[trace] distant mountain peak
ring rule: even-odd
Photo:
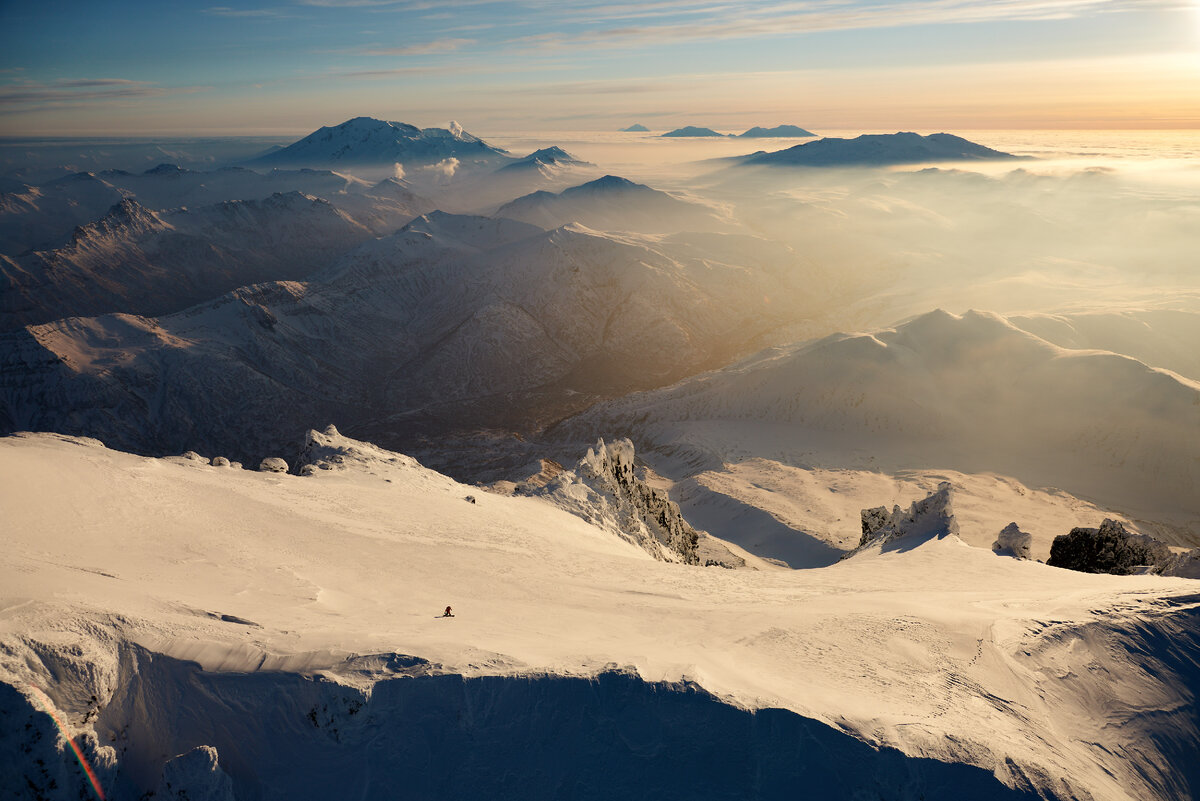
[[[562,195],[602,192],[615,192],[643,190],[656,191],[645,185],[636,183],[625,178],[609,174],[589,182],[563,190]]]
[[[816,135],[807,130],[794,125],[782,124],[769,129],[757,126],[753,127],[738,136],[750,138],[791,138],[812,137]]]
[[[662,137],[674,137],[678,138],[699,137],[725,137],[725,135],[717,132],[709,128],[694,126],[685,126],[680,128],[661,134]]]
[[[384,166],[396,163],[421,165],[437,163],[449,158],[456,158],[465,163],[509,161],[511,157],[503,150],[489,145],[466,131],[458,123],[452,122],[448,128],[421,128],[402,122],[386,121],[368,117],[356,117],[335,126],[323,127],[288,146],[262,155],[249,163],[261,165],[317,166],[344,165]]]
[[[877,166],[926,163],[944,161],[1004,160],[1020,158],[1011,154],[998,151],[951,134],[939,133],[926,136],[908,131],[891,134],[864,134],[852,139],[836,138],[823,138],[797,145],[783,150],[756,154],[742,158],[741,163],[747,165],[830,167]]]
[[[621,129],[621,132],[649,132],[650,129],[643,125],[636,123],[628,127]]]

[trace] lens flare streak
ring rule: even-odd
[[[33,685],[28,685],[32,693],[44,710],[52,719],[74,754],[97,796],[101,801],[105,801],[105,795],[95,773],[78,746],[68,733],[66,726],[56,713],[49,697],[39,688]]]

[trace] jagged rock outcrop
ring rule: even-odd
[[[220,768],[217,750],[211,746],[203,745],[194,748],[167,761],[157,790],[153,793],[154,797],[171,801],[235,801],[231,778]]]
[[[951,499],[953,487],[949,482],[941,482],[935,492],[923,499],[912,503],[908,510],[902,510],[897,504],[889,514],[884,506],[863,510],[861,514],[862,532],[859,545],[842,558],[845,559],[868,549],[885,549],[901,540],[915,545],[926,540],[958,535],[958,525],[953,513]]]
[[[1159,575],[1185,578],[1200,579],[1200,548],[1181,553],[1172,555],[1163,562],[1159,571]]]
[[[1138,567],[1162,564],[1172,557],[1169,548],[1164,544],[1147,536],[1130,533],[1119,520],[1105,519],[1098,528],[1076,527],[1067,534],[1056,537],[1052,545],[1048,565],[1084,572],[1128,575],[1135,572]]]
[[[698,547],[701,534],[682,517],[678,505],[670,500],[666,492],[652,487],[637,477],[634,467],[634,447],[627,438],[607,444],[601,438],[573,470],[562,471],[539,489],[536,484],[519,486],[519,491],[548,497],[567,510],[640,546],[658,559],[694,565],[701,564]]]
[[[1021,531],[1017,523],[1012,522],[999,532],[996,540],[993,544],[992,550],[999,555],[1010,556],[1020,559],[1031,559],[1032,541],[1032,535],[1026,532]]]

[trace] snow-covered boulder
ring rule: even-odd
[[[1016,522],[1012,522],[999,532],[996,540],[993,544],[992,550],[999,555],[1010,556],[1020,559],[1031,559],[1032,543],[1033,539],[1031,534],[1021,531]]]
[[[196,452],[189,450],[182,454],[182,458],[191,461],[195,461],[208,464],[209,460]]]
[[[334,425],[330,424],[322,431],[311,430],[307,432],[305,442],[298,461],[300,475],[307,476],[314,475],[319,471],[340,470],[355,466],[365,468],[385,464],[404,467],[421,467],[417,460],[405,455],[386,450],[369,443],[343,436]]]
[[[235,801],[231,779],[219,766],[217,749],[202,744],[165,762],[159,785],[153,796],[157,799],[166,799],[170,801]]]
[[[1127,575],[1137,572],[1138,567],[1162,564],[1172,557],[1169,548],[1163,543],[1143,535],[1130,533],[1121,522],[1111,519],[1105,519],[1098,528],[1076,527],[1067,534],[1055,537],[1047,565],[1085,572]]]
[[[230,467],[231,463],[229,459],[225,457],[221,456],[216,456],[211,461],[211,465],[215,467]]]
[[[287,463],[284,459],[277,457],[267,457],[262,460],[257,469],[262,472],[287,473],[289,468]]]
[[[902,510],[897,504],[889,514],[883,506],[861,511],[862,533],[858,546],[843,558],[849,557],[868,549],[882,549],[902,539],[915,545],[930,539],[957,536],[959,528],[953,513],[951,500],[952,486],[949,482],[941,482],[935,492],[923,499],[912,503],[908,510]]]

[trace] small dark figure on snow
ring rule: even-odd
[[[442,616],[443,617],[453,617],[451,606],[447,606]]]

